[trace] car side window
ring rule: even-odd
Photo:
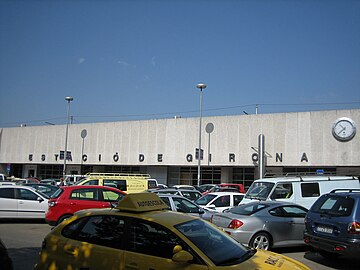
[[[70,199],[83,200],[98,200],[98,196],[97,189],[91,188],[87,188],[85,189],[84,188],[80,189],[74,190],[71,192]]]
[[[63,235],[68,236],[77,240],[90,243],[97,245],[110,247],[113,248],[121,248],[122,241],[124,236],[125,221],[123,217],[117,216],[105,215],[103,216],[92,216],[86,220],[85,224],[79,223],[80,224],[75,223],[73,227],[72,224],[63,229]]]
[[[302,197],[319,197],[320,195],[319,184],[317,183],[302,183],[301,185],[301,189]]]
[[[307,211],[306,209],[300,207],[294,206],[280,206],[282,207],[278,207],[269,211],[270,214],[274,216],[284,217],[293,218],[305,218]]]
[[[173,255],[173,250],[176,245],[180,245],[184,248],[186,246],[184,242],[173,233],[161,225],[137,219],[133,219],[131,225],[127,234],[129,238],[128,238],[126,250],[138,253],[159,257],[171,259]]]
[[[99,180],[90,180],[86,182],[85,181],[84,185],[99,185]]]
[[[17,194],[18,199],[27,200],[37,200],[39,196],[33,192],[29,190],[25,189],[18,189],[18,196]]]
[[[102,180],[104,181],[104,186],[107,186],[116,188],[123,191],[127,191],[127,187],[126,180],[110,179],[106,179]]]
[[[168,208],[166,209],[171,210],[171,205],[170,201],[168,197],[161,197],[162,200],[167,204]]]
[[[244,197],[244,195],[233,195],[234,205],[235,206],[239,205],[239,204],[242,200]]]
[[[114,202],[120,200],[124,195],[115,192],[111,190],[108,190],[100,189],[100,191],[102,194],[102,200],[108,202]]]
[[[174,203],[176,208],[178,212],[191,213],[199,213],[199,211],[198,207],[194,204],[193,204],[187,200],[186,200],[182,198],[173,198]]]
[[[291,183],[280,183],[276,186],[275,190],[271,196],[271,199],[286,199],[291,197],[293,193],[293,188]]]
[[[15,197],[14,189],[12,188],[4,188],[0,189],[0,198],[5,198],[14,199]]]
[[[214,207],[225,207],[230,206],[230,195],[225,195],[223,196],[222,196],[216,199],[213,204],[216,206]]]

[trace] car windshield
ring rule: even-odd
[[[252,249],[248,249],[236,241],[225,233],[221,232],[212,225],[200,219],[198,220],[192,220],[175,226],[175,228],[181,232],[185,236],[203,252],[207,256],[208,256],[215,265],[220,266],[233,265],[238,264],[250,258],[256,251]]]
[[[206,194],[206,195],[199,198],[195,201],[196,204],[201,205],[206,205],[216,197],[216,195],[212,194]]]
[[[274,186],[274,183],[264,182],[254,182],[250,187],[245,196],[245,198],[250,199],[266,200],[269,195],[269,194]]]
[[[53,193],[50,197],[51,198],[57,198],[61,195],[64,190],[61,188],[58,189],[58,190]]]

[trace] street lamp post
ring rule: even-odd
[[[198,170],[197,179],[197,183],[198,187],[200,185],[201,167],[201,138],[202,120],[202,99],[203,89],[207,88],[206,84],[200,83],[195,86],[199,89],[200,89],[200,111],[199,128],[199,142],[198,159]]]
[[[64,158],[63,175],[64,180],[65,180],[66,170],[67,151],[68,131],[70,118],[70,102],[73,101],[73,97],[68,97],[70,96],[64,98],[68,102],[67,113],[67,117],[66,134],[65,141]]]

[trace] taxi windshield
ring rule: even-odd
[[[198,220],[193,220],[174,226],[178,230],[194,244],[205,254],[209,257],[214,264],[218,266],[233,265],[238,264],[250,258],[257,251],[245,247],[226,234],[221,232],[210,224],[200,219]]]
[[[266,182],[254,182],[250,187],[245,196],[245,198],[250,199],[266,200],[274,185],[274,183]]]

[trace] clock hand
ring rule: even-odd
[[[339,135],[339,134],[345,130],[346,130],[346,127],[343,127],[340,125],[342,128],[337,134]]]

